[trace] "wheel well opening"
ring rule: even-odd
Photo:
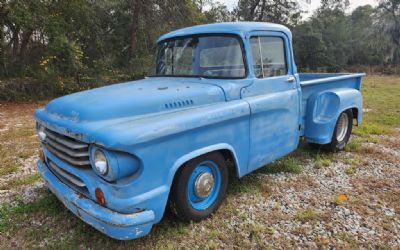
[[[226,149],[221,149],[223,150],[219,150],[219,151],[223,156],[227,164],[230,176],[238,176],[236,164],[235,159],[233,154],[230,150]]]
[[[351,109],[353,114],[353,119],[357,120],[356,121],[356,125],[358,126],[358,109],[357,108],[353,108]]]
[[[224,157],[226,164],[227,168],[228,166],[229,175],[238,177],[240,175],[238,175],[236,163],[235,158],[233,154],[230,150],[226,149],[221,149],[219,150],[213,151],[203,154],[204,155],[213,152],[218,152]],[[177,176],[182,166],[183,166],[192,159],[189,159],[180,166],[176,172],[173,177],[172,184],[173,185]],[[199,157],[203,155],[200,155],[196,157]]]

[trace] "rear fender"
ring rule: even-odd
[[[310,97],[307,103],[306,117],[305,136],[308,142],[320,144],[325,144],[330,143],[337,120],[340,114],[347,109],[357,109],[357,120],[359,125],[362,120],[362,97],[360,91],[356,89],[350,89],[344,88],[342,89],[333,89],[317,93]]]

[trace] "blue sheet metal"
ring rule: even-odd
[[[88,144],[90,152],[97,146],[111,155],[113,168],[106,177],[101,177],[92,168],[78,168],[67,163],[45,148],[46,160],[37,162],[39,170],[49,187],[70,210],[83,220],[102,232],[116,239],[133,239],[148,234],[152,226],[162,219],[175,173],[187,161],[209,152],[221,151],[235,163],[236,175],[240,177],[296,149],[300,137],[305,136],[310,142],[329,143],[339,113],[350,108],[358,111],[358,122],[362,119],[361,74],[298,74],[293,58],[291,34],[286,27],[274,24],[238,22],[196,26],[175,31],[162,36],[159,41],[179,36],[212,33],[238,34],[243,41],[249,73],[245,79],[211,79],[183,77],[152,77],[142,80],[118,84],[72,94],[53,100],[44,108],[36,110],[35,115],[39,128],[43,126],[65,138],[71,138]],[[250,38],[255,35],[278,36],[284,38],[288,71],[287,75],[262,79],[256,78],[253,70]],[[50,161],[85,184],[85,192],[67,183],[49,168]],[[103,207],[96,202],[95,188],[101,188],[107,203]]]

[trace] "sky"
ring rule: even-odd
[[[311,0],[309,4],[308,5],[307,0],[300,0],[299,2],[304,10],[308,11],[309,12],[303,16],[307,17],[310,16],[314,10],[318,8],[320,5],[320,0]],[[370,4],[370,5],[375,6],[378,4],[377,0],[350,0],[350,12],[359,6]],[[238,0],[217,0],[220,2],[228,6],[229,9],[233,9],[237,4]]]

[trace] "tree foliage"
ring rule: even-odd
[[[267,22],[278,23],[293,26],[300,20],[301,14],[300,8],[298,2],[294,0],[239,0],[237,8],[234,11],[237,19],[247,21],[262,21]]]
[[[345,13],[349,5],[349,0],[321,0],[321,6],[309,19],[294,27],[294,41],[297,64],[304,70],[316,70],[339,71],[345,67],[351,65],[369,65],[400,64],[399,58],[400,47],[393,38],[399,38],[400,29],[396,29],[396,17],[399,17],[400,5],[393,5],[391,0],[382,1],[378,7],[374,8],[369,5],[361,6],[357,8],[350,14]],[[399,0],[392,0],[395,2]]]
[[[138,78],[148,73],[153,61],[156,40],[162,34],[178,28],[197,24],[230,21],[257,21],[279,23],[289,26],[293,31],[296,63],[303,70],[315,70],[338,71],[349,65],[384,65],[400,63],[400,0],[380,0],[378,7],[362,6],[349,13],[349,0],[321,0],[321,6],[308,19],[302,18],[301,0],[238,0],[237,6],[232,10],[216,0],[71,0],[67,1],[49,0],[0,0],[0,75],[1,79],[28,77],[49,83],[51,88],[69,78],[80,84],[89,78],[97,78],[103,76],[124,75],[128,78]]]

